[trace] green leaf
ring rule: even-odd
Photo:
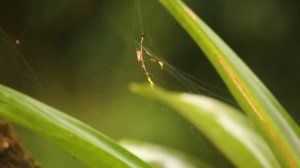
[[[236,54],[227,45],[219,36],[215,33],[189,8],[180,0],[159,0],[169,11],[202,49],[210,61],[216,69],[231,92],[244,111],[249,115],[268,143],[283,167],[300,167],[300,147],[299,128],[295,122],[265,86]]]
[[[171,148],[155,144],[143,142],[135,140],[121,140],[120,143],[123,146],[131,152],[138,156],[142,159],[155,167],[164,168],[211,168],[211,166],[209,166],[205,163],[195,158],[194,156],[188,155],[184,153]]]
[[[0,116],[36,132],[47,137],[77,158],[87,164],[88,166],[97,168],[102,167],[127,168],[147,168],[151,167],[107,137],[96,130],[77,120],[53,108],[16,91],[1,85],[0,86]]]
[[[217,100],[208,97],[184,93],[180,93],[170,92],[159,89],[152,89],[148,86],[132,84],[131,86],[131,90],[140,94],[160,101],[170,106],[194,125],[210,139],[237,167],[247,167],[252,168],[256,167],[273,168],[280,167],[274,155],[262,137],[256,132],[251,123],[245,116],[232,107]]]

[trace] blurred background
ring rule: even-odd
[[[114,0],[53,0],[49,1],[21,0],[0,0],[0,83],[21,91],[70,115],[92,126],[115,140],[127,138],[156,143],[175,148],[195,156],[217,167],[234,167],[231,163],[200,133],[192,126],[170,109],[158,103],[136,96],[129,91],[128,86],[131,82],[145,83],[146,79],[140,65],[137,61],[135,52],[141,37],[142,32],[146,32],[145,47],[173,66],[186,73],[170,72],[166,70],[160,70],[158,65],[146,62],[147,66],[155,83],[164,88],[176,91],[182,91],[215,97],[238,107],[215,71],[202,52],[188,35],[156,0],[128,0],[124,1]],[[229,44],[263,81],[270,89],[296,121],[300,124],[299,104],[300,68],[300,0],[255,0],[249,1],[227,0],[186,0],[185,2]],[[48,140],[25,129],[18,127],[18,131],[25,145],[40,163],[47,168],[62,168],[66,167],[79,168],[86,167],[82,163],[63,151]],[[185,79],[190,75],[194,76],[198,81]]]

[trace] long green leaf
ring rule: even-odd
[[[215,33],[190,9],[180,0],[159,0],[169,11],[202,49],[210,61],[216,69],[229,89],[245,112],[249,115],[263,135],[283,167],[300,167],[300,147],[299,128],[297,125],[276,99],[264,85],[247,66],[226,44],[219,36]]]
[[[275,157],[264,140],[255,130],[247,118],[235,109],[217,100],[211,98],[189,94],[169,92],[159,89],[152,89],[147,86],[143,86],[134,84],[131,87],[132,91],[136,92],[145,96],[153,98],[167,104],[172,107],[201,131],[238,167],[245,167],[253,168],[255,167],[272,168],[280,167]]]
[[[80,160],[86,163],[88,166],[97,168],[102,167],[125,168],[147,168],[151,167],[135,156],[96,130],[77,120],[53,108],[16,91],[1,85],[0,86],[0,116],[39,133],[47,137],[52,140],[64,149]]]
[[[152,167],[167,168],[175,168],[173,167],[180,168],[213,168],[203,161],[196,158],[195,157],[174,149],[160,145],[155,144],[151,143],[143,142],[135,140],[121,140],[120,143],[123,146],[131,152],[138,156],[148,163],[152,165],[154,166]]]

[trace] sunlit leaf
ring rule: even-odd
[[[209,168],[212,166],[208,166],[208,164],[195,158],[194,156],[188,155],[184,153],[174,149],[167,147],[155,144],[149,143],[133,140],[124,140],[120,141],[121,145],[125,147],[127,149],[134,154],[138,156],[145,161],[150,164],[154,167],[165,168]]]
[[[131,87],[132,91],[154,99],[159,100],[173,108],[194,125],[210,139],[237,167],[250,167],[248,168],[258,167],[271,168],[280,167],[275,157],[262,137],[258,134],[249,120],[242,114],[232,107],[217,100],[208,97],[184,93],[169,92],[159,89],[152,89],[147,86],[133,84]]]

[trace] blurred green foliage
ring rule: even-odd
[[[136,59],[135,52],[142,32],[146,32],[146,47],[165,59],[172,65],[209,84],[205,85],[199,85],[213,91],[215,86],[222,90],[226,89],[216,72],[193,41],[159,3],[151,0],[103,1],[90,0],[82,1],[57,0],[49,1],[17,0],[1,0],[0,11],[0,25],[3,30],[0,34],[0,82],[28,94],[73,116],[93,126],[114,139],[129,138],[145,140],[176,148],[195,155],[217,167],[221,165],[228,167],[233,167],[215,148],[211,143],[186,122],[170,110],[147,100],[142,100],[129,92],[128,87],[129,82],[146,82],[145,77]],[[300,96],[297,88],[300,84],[299,67],[299,29],[300,3],[296,0],[278,1],[280,0],[254,1],[221,0],[207,1],[186,0],[187,4],[193,8],[241,57],[265,83],[291,114],[296,121],[300,122],[300,116],[297,112]],[[46,167],[85,167],[47,140],[20,128],[20,132],[26,145],[41,163]],[[149,63],[149,68],[157,84],[170,89],[195,92],[196,88],[192,85],[183,85],[176,79],[153,65]],[[229,92],[216,91],[216,94],[227,99],[232,99]],[[200,90],[198,92],[211,96],[211,92]],[[16,46],[14,42],[18,38],[22,45]],[[34,74],[29,71],[32,67]]]

